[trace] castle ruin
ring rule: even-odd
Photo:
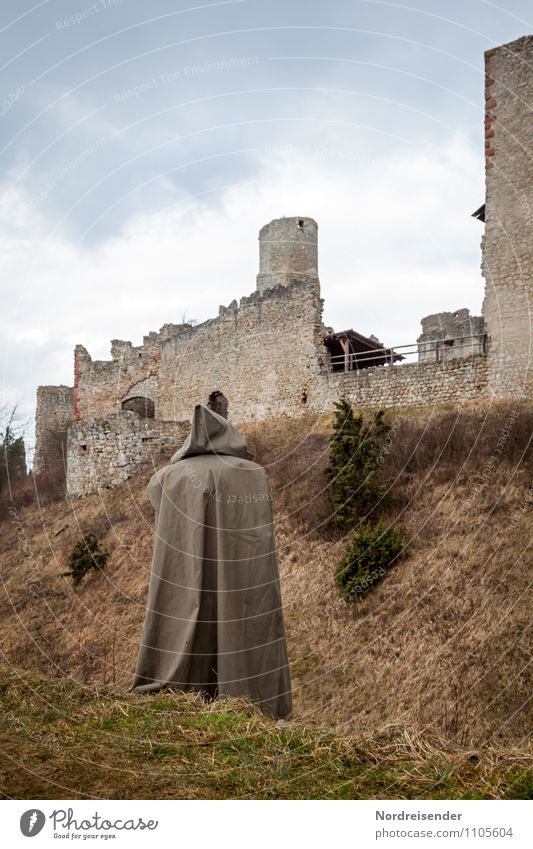
[[[310,217],[282,217],[264,226],[259,233],[259,271],[254,292],[219,308],[219,315],[200,324],[166,324],[157,332],[150,332],[138,348],[126,341],[112,340],[110,360],[94,360],[81,344],[74,349],[74,387],[38,387],[34,472],[46,469],[55,432],[67,428],[67,489],[73,497],[126,480],[137,467],[171,444],[177,448],[187,434],[190,415],[196,403],[216,404],[215,409],[228,411],[233,422],[331,411],[336,400],[343,396],[358,406],[369,408],[444,404],[478,399],[531,397],[533,386],[531,367],[531,307],[533,288],[533,249],[531,227],[532,184],[530,104],[533,100],[533,35],[485,52],[485,139],[486,199],[474,215],[486,224],[482,244],[482,271],[486,285],[481,316],[471,316],[466,308],[422,318],[422,331],[415,346],[391,349],[374,337],[366,337],[352,329],[337,332],[323,324],[318,267],[318,224]]]

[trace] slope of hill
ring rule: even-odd
[[[321,525],[328,512],[323,476],[332,416],[285,419],[243,426],[257,460],[266,466],[272,484],[296,720],[362,738],[384,733],[391,724],[424,730],[463,748],[493,745],[524,751],[529,718],[529,603],[533,406],[503,404],[458,410],[388,412],[394,426],[383,459],[383,473],[395,497],[385,516],[403,530],[410,552],[368,596],[347,605],[335,585],[334,573],[346,541],[326,535]],[[120,689],[130,685],[141,631],[152,550],[153,512],[146,499],[146,483],[153,469],[145,469],[124,485],[88,497],[14,509],[3,523],[0,554],[2,583],[0,647],[8,667]],[[63,576],[73,545],[90,530],[111,554],[105,572],[87,576],[77,589]]]
[[[434,735],[421,735],[413,729],[396,728],[357,745],[327,731],[312,729],[295,721],[273,721],[242,699],[229,699],[206,706],[200,696],[172,693],[139,698],[107,687],[82,686],[65,679],[51,679],[28,672],[21,673],[0,666],[0,683],[3,707],[0,717],[0,744],[3,762],[0,771],[0,798],[255,799],[525,798],[533,789],[526,758],[516,752],[484,747],[473,753],[450,746]]]

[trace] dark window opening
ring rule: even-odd
[[[122,402],[122,410],[125,410],[133,412],[143,418],[155,418],[155,404],[151,399],[144,397],[132,397]]]
[[[441,359],[446,356],[445,351],[451,349],[454,345],[454,339],[446,339],[442,340],[438,340],[436,344],[436,357],[437,361],[443,360]]]
[[[303,219],[299,219],[298,222],[298,226],[301,230],[304,226],[304,221]]]

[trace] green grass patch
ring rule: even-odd
[[[533,778],[524,766],[525,760],[520,754],[480,750],[475,768],[464,751],[442,748],[442,742],[399,728],[365,741],[346,740],[325,729],[312,729],[297,721],[275,722],[243,699],[225,699],[206,705],[201,696],[172,691],[158,693],[153,697],[114,692],[109,688],[91,689],[66,680],[50,679],[0,666],[0,736],[3,758],[0,794],[5,798],[110,798],[317,799],[530,798]]]

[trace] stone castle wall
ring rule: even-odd
[[[57,386],[39,386],[37,390],[35,448],[33,463],[33,472],[37,474],[43,471],[53,462],[62,458],[61,444],[68,425],[73,421],[74,415],[73,388],[65,385]]]
[[[130,478],[142,464],[152,465],[154,471],[162,465],[162,457],[171,448],[179,448],[184,441],[190,429],[190,422],[164,422],[156,420],[143,420],[134,412],[124,411],[95,419],[88,423],[76,422],[69,428],[67,443],[67,493],[72,497],[91,493],[100,489],[114,486]]]
[[[306,395],[326,360],[327,352],[322,342],[322,306],[318,283],[298,283],[242,298],[239,306],[224,309],[221,315],[170,339],[162,345],[156,413],[165,419],[182,419],[190,417],[196,403],[206,403],[211,392],[220,391],[228,398],[230,419],[240,421],[256,418],[261,419],[282,414],[297,415],[305,411]]]
[[[126,400],[141,396],[155,403],[155,417],[164,420],[180,420],[189,418],[196,402],[207,403],[211,392],[222,391],[230,401],[230,415],[239,420],[302,412],[305,394],[327,356],[327,351],[322,343],[322,306],[318,281],[310,281],[254,293],[227,307],[221,307],[219,316],[198,325],[173,325],[173,331],[164,335],[151,333],[138,348],[127,342],[113,340],[110,361],[94,361],[82,345],[75,346],[75,419],[85,421],[120,411]]]
[[[293,387],[303,394],[289,397],[287,405],[273,404],[261,414],[255,407],[241,406],[241,415],[229,417],[236,423],[253,418],[267,418],[271,415],[286,414],[289,407],[292,415],[326,412],[333,409],[334,402],[343,397],[360,407],[371,408],[442,404],[485,397],[487,381],[487,360],[483,355],[435,363],[416,363],[398,366],[381,366],[345,373],[331,372],[324,368],[319,372],[314,371],[314,379],[306,369],[305,382]],[[161,465],[161,453],[170,447],[177,449],[185,440],[190,426],[189,421],[162,421],[158,419],[143,419],[130,410],[97,418],[89,422],[76,422],[69,428],[67,446],[67,490],[71,497],[88,494],[102,488],[114,486],[130,478],[143,463],[152,463],[155,469]],[[191,402],[183,406],[190,414],[200,395],[192,388]],[[219,381],[234,402],[237,398],[226,385]],[[203,402],[207,403],[208,389],[206,385]]]
[[[308,412],[320,413],[333,408],[333,404],[343,396],[353,404],[361,408],[377,408],[437,405],[479,399],[486,396],[487,380],[487,362],[483,354],[441,362],[419,363],[389,366],[377,366],[345,373],[337,372],[322,375],[310,392]]]
[[[533,392],[533,348],[532,329],[533,293],[533,166],[531,105],[533,101],[533,35],[485,52],[486,113],[485,118],[486,196],[482,270],[486,284],[483,310],[488,336],[489,388],[492,397],[529,397]]]
[[[74,419],[86,421],[113,412],[120,412],[122,401],[137,395],[147,397],[156,402],[158,368],[161,357],[161,345],[171,337],[184,332],[191,325],[175,324],[166,324],[158,333],[152,332],[144,337],[142,345],[134,347],[130,341],[112,340],[111,347],[111,360],[93,360],[83,345],[76,345],[74,356]]]

